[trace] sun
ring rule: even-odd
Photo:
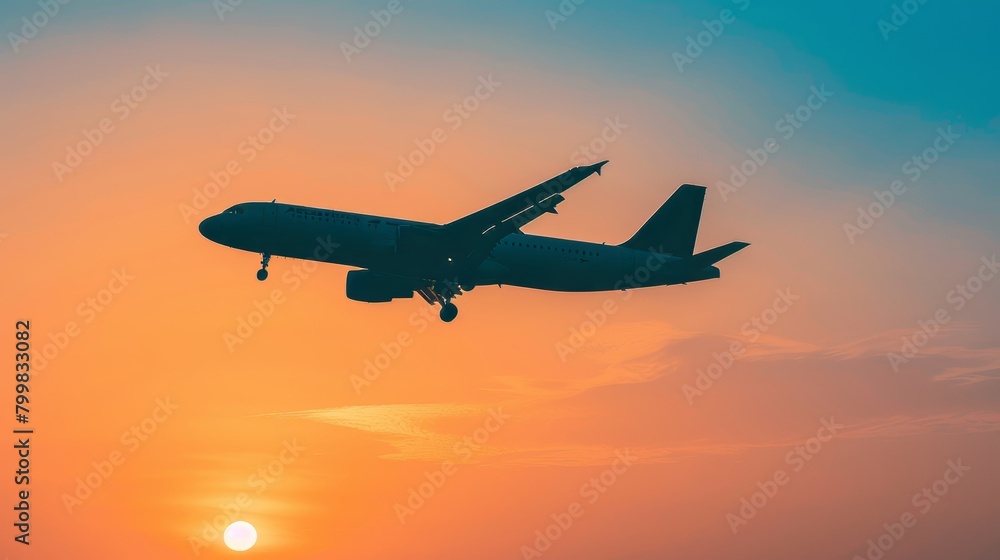
[[[223,535],[226,546],[235,551],[244,551],[253,547],[257,539],[257,533],[255,528],[250,523],[243,521],[236,521],[228,526],[225,530]]]

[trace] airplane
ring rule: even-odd
[[[381,303],[418,294],[430,305],[440,304],[440,320],[451,323],[459,312],[452,299],[481,285],[504,285],[564,292],[608,291],[679,284],[721,277],[719,269],[712,265],[750,245],[735,241],[695,255],[694,247],[705,195],[705,186],[681,185],[638,231],[624,243],[611,245],[527,234],[520,228],[546,213],[556,214],[556,206],[566,199],[561,194],[603,168],[607,160],[592,165],[578,166],[507,199],[449,223],[439,224],[272,202],[243,202],[200,222],[199,233],[215,243],[262,255],[261,268],[256,274],[259,281],[267,280],[270,257],[278,256],[345,265],[358,268],[347,273],[346,294],[349,299],[370,303]]]

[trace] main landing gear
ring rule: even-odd
[[[266,254],[262,254],[262,259],[261,263],[262,267],[261,269],[257,271],[256,276],[259,281],[263,281],[267,279],[268,275],[267,269],[271,256],[272,255]]]
[[[462,287],[454,282],[448,281],[438,281],[434,287],[434,292],[437,297],[437,301],[442,307],[439,314],[440,319],[444,322],[451,322],[458,316],[458,307],[450,301],[456,296],[461,294]]]
[[[443,304],[442,308],[439,315],[441,320],[445,322],[451,322],[457,317],[458,313],[458,307],[454,304],[449,301]]]
[[[415,290],[429,305],[440,304],[441,308],[439,315],[440,319],[444,322],[451,322],[458,316],[458,307],[450,301],[456,296],[462,294],[462,289],[458,284],[447,281],[437,281],[432,285]]]

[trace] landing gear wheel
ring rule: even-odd
[[[256,275],[258,280],[262,281],[266,280],[268,276],[267,267],[270,261],[271,255],[264,253],[262,256],[261,264],[262,268],[258,271]]]
[[[458,309],[456,305],[450,302],[442,306],[440,313],[440,319],[444,322],[451,322],[457,317],[458,313]]]

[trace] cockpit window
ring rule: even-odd
[[[245,209],[240,206],[235,206],[226,210],[224,213],[231,214],[243,214]]]

